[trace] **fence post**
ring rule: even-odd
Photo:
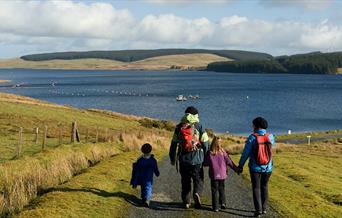
[[[47,134],[48,127],[46,125],[44,128],[43,137],[42,150],[44,151],[46,146]]]
[[[35,130],[35,140],[34,140],[36,145],[37,144],[38,144],[39,128],[37,128],[39,127],[35,128],[34,132]]]
[[[307,136],[307,144],[310,145],[311,143],[311,136]]]
[[[76,122],[72,122],[71,138],[71,143],[74,143],[76,139],[76,133],[77,123]]]
[[[87,127],[86,132],[85,142],[88,143],[89,139],[89,130]]]
[[[105,134],[105,142],[108,142],[108,133],[109,129],[107,128],[106,127]]]
[[[96,127],[96,136],[95,143],[98,143],[99,137],[99,129],[100,128]]]
[[[23,127],[20,127],[19,132],[18,142],[16,150],[16,158],[19,158],[21,155],[22,150],[23,136]]]
[[[58,145],[61,145],[63,142],[62,127],[61,125],[58,125],[59,133],[59,135],[58,138],[59,136]]]

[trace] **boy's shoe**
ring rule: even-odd
[[[268,211],[264,210],[263,209],[262,214],[266,214],[267,212]]]
[[[144,206],[149,208],[150,206],[150,201],[148,200],[144,201],[143,204]]]
[[[215,209],[214,207],[213,211],[215,212],[219,212],[219,209]]]
[[[200,197],[198,193],[195,193],[193,197],[194,197],[195,208],[198,209],[202,208],[201,201]]]
[[[221,207],[221,209],[227,209],[226,204],[222,204]]]

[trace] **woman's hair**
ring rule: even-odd
[[[212,153],[216,154],[223,151],[223,150],[220,143],[220,138],[218,136],[214,136],[214,137],[211,143],[210,150]]]
[[[255,118],[252,122],[256,129],[266,129],[268,128],[268,124],[267,120],[261,117],[256,117],[258,118]]]

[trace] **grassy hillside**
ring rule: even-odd
[[[171,123],[158,121],[99,110],[80,110],[68,107],[56,105],[24,97],[7,94],[0,94],[0,150],[1,154],[0,163],[0,215],[4,215],[19,211],[40,193],[67,181],[77,174],[81,173],[89,167],[101,161],[123,152],[138,150],[143,143],[148,142],[152,143],[156,149],[162,149],[168,145],[170,138],[171,132],[166,130]],[[81,142],[72,144],[70,140],[71,136],[71,125],[72,121],[77,121]],[[46,150],[42,150],[43,129],[44,125],[48,126]],[[37,144],[35,143],[33,131],[37,126],[40,130]],[[21,144],[19,138],[19,128],[23,127],[23,138]],[[85,138],[87,130],[89,134],[87,143]],[[19,143],[21,152],[19,157],[18,154]],[[59,144],[59,138],[63,140]]]
[[[339,217],[342,213],[342,180],[341,176],[342,156],[342,144],[335,140],[324,142],[317,142],[310,145],[296,145],[277,143],[277,148],[274,153],[274,170],[271,177],[270,184],[270,199],[273,207],[286,217]],[[247,163],[243,174],[247,180],[250,180]],[[234,155],[233,158],[237,163],[241,155]],[[234,146],[227,149],[238,150],[238,146]],[[240,150],[242,150],[243,145],[240,145]]]
[[[96,58],[114,60],[125,62],[132,62],[146,59],[156,57],[168,55],[178,55],[202,53],[207,54],[212,54],[224,57],[231,59],[240,60],[267,60],[273,57],[268,54],[264,53],[247,51],[235,50],[218,50],[196,49],[155,49],[153,50],[132,50],[110,51],[98,51],[76,52],[61,52],[53,53],[35,54],[22,56],[21,59],[27,60],[38,61],[59,59],[66,60],[77,59],[92,58]]]
[[[190,69],[204,69],[209,63],[217,61],[230,61],[231,59],[212,54],[204,54],[193,53],[195,54],[174,55],[170,55],[155,57],[133,62],[123,62],[114,60],[100,59],[86,59],[64,60],[31,61],[20,59],[16,59],[0,60],[0,68],[22,68],[45,69],[73,69],[94,70],[98,69],[105,70],[128,70],[132,69],[145,70],[156,70],[179,69],[185,70]]]
[[[0,83],[4,83],[11,82],[9,80],[0,80]]]

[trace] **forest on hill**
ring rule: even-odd
[[[243,73],[279,73],[302,74],[335,74],[339,71],[337,70],[342,67],[342,52],[325,53],[317,52],[313,52],[315,53],[300,54],[288,56],[281,56],[277,57],[267,60],[247,60],[228,62],[216,62],[208,64],[207,70],[210,71],[222,72]]]

